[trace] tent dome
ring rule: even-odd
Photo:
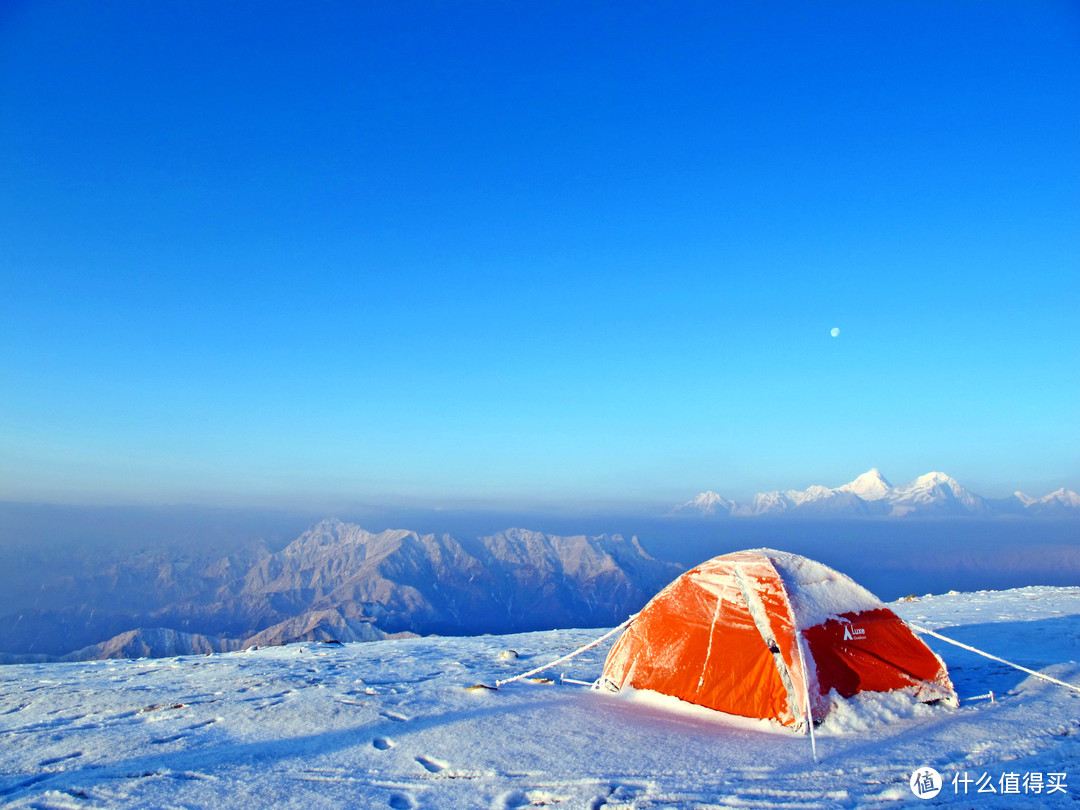
[[[920,702],[943,700],[955,704],[956,695],[943,662],[880,600],[848,577],[820,563],[798,555],[769,549],[758,549],[719,556],[680,575],[647,604],[615,643],[605,662],[600,684],[612,689],[631,687],[652,690],[733,715],[771,719],[803,731],[825,719],[834,692],[846,699],[860,693],[904,691]]]

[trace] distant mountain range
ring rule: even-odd
[[[277,553],[256,549],[222,558],[182,558],[141,553],[78,578],[66,577],[43,588],[39,606],[0,617],[0,663],[197,654],[303,641],[367,641],[399,635],[504,633],[555,628],[612,626],[636,610],[680,572],[679,566],[652,558],[635,539],[612,535],[563,537],[515,528],[484,537],[468,538],[393,530],[376,533],[336,520],[322,521]]]
[[[789,490],[758,493],[747,503],[738,503],[711,491],[703,492],[691,500],[674,508],[673,514],[719,517],[797,516],[816,517],[870,517],[874,516],[911,517],[1024,515],[1046,517],[1080,517],[1080,495],[1064,487],[1037,500],[1019,491],[1003,499],[986,499],[972,492],[944,473],[930,472],[909,483],[894,487],[876,468],[837,488],[815,485],[801,491]]]

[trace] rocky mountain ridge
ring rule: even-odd
[[[636,540],[618,535],[560,536],[516,528],[475,539],[394,529],[376,533],[336,520],[321,521],[276,554],[264,550],[226,559],[156,559],[143,553],[79,581],[65,581],[63,587],[83,589],[83,601],[69,608],[27,610],[0,618],[0,663],[202,653],[302,641],[364,641],[404,635],[501,633],[574,626],[607,626],[623,620],[678,574],[679,566],[653,559]]]

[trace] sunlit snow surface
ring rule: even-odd
[[[934,708],[884,700],[862,708],[839,707],[819,731],[817,764],[806,738],[761,722],[730,718],[644,694],[607,695],[569,684],[514,683],[496,691],[465,688],[509,676],[561,655],[600,634],[594,630],[565,630],[494,637],[413,639],[334,646],[310,643],[201,657],[0,667],[0,803],[18,807],[155,807],[562,808],[855,807],[896,806],[1019,807],[1080,806],[1080,695],[931,639],[931,646],[946,660],[962,700],[960,709]],[[904,618],[1064,680],[1080,684],[1080,588],[1032,588],[1000,592],[941,595],[892,605]],[[1005,773],[1065,773],[1066,793],[994,795],[955,796],[950,780],[964,771],[974,780],[987,773],[997,786]],[[934,801],[916,800],[907,784],[914,767],[931,765],[945,777],[945,787]],[[590,681],[599,674],[606,644],[552,673]],[[962,701],[993,689],[999,701]]]

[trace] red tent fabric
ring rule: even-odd
[[[918,701],[957,701],[944,664],[899,618],[866,589],[827,566],[798,555],[761,548],[720,556],[684,573],[655,596],[619,638],[607,657],[600,682],[608,688],[648,689],[723,712],[754,718],[772,718],[787,726],[808,731],[808,718],[817,723],[826,717],[834,693],[846,699],[860,693],[903,690]]]

